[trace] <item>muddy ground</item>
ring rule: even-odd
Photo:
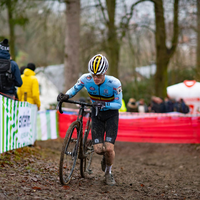
[[[101,160],[101,156],[95,155],[94,159],[95,175],[92,179],[84,179],[80,177],[78,164],[69,186],[61,186],[58,175],[59,159],[63,139],[55,139],[57,140],[37,141],[36,147],[27,147],[4,153],[0,155],[0,200],[19,199],[81,199],[135,199],[139,200],[144,199],[200,199],[200,145],[190,144],[163,144],[141,143],[134,143],[116,142],[115,148],[116,152],[116,159],[112,170],[117,184],[116,186],[107,186],[104,182],[104,174],[101,170],[100,164]]]

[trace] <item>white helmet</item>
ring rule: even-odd
[[[95,55],[89,62],[88,65],[88,71],[92,74],[98,75],[103,74],[108,70],[109,65],[107,60],[106,57],[100,54]]]

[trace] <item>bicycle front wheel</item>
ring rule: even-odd
[[[79,122],[75,121],[69,127],[66,134],[62,148],[60,159],[59,174],[61,184],[64,185],[68,184],[70,182],[73,172],[75,168],[77,158],[79,150],[79,140],[80,136],[79,135],[79,131],[80,127]]]
[[[92,176],[93,175],[92,168],[91,163],[92,165],[92,158],[94,151],[92,143],[92,142],[93,141],[88,139],[89,132],[91,128],[91,126],[89,126],[88,131],[87,129],[84,135],[83,142],[82,150],[83,148],[83,153],[85,157],[86,158],[81,159],[80,165],[80,169],[81,175],[83,178],[88,178]]]

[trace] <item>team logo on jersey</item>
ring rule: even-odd
[[[108,94],[108,89],[104,89],[104,93],[107,94]]]
[[[90,75],[86,77],[87,80],[91,80],[92,78]]]
[[[120,94],[122,91],[122,89],[120,85],[118,88],[114,88],[117,92],[117,94]]]
[[[115,100],[119,100],[119,97],[116,97]]]
[[[95,88],[91,86],[89,89],[93,91],[95,90]]]
[[[107,82],[112,83],[112,81],[110,80]]]

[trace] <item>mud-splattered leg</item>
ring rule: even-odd
[[[103,155],[105,152],[105,145],[104,147],[103,143],[101,143],[93,145],[95,153],[100,154],[98,155]]]

